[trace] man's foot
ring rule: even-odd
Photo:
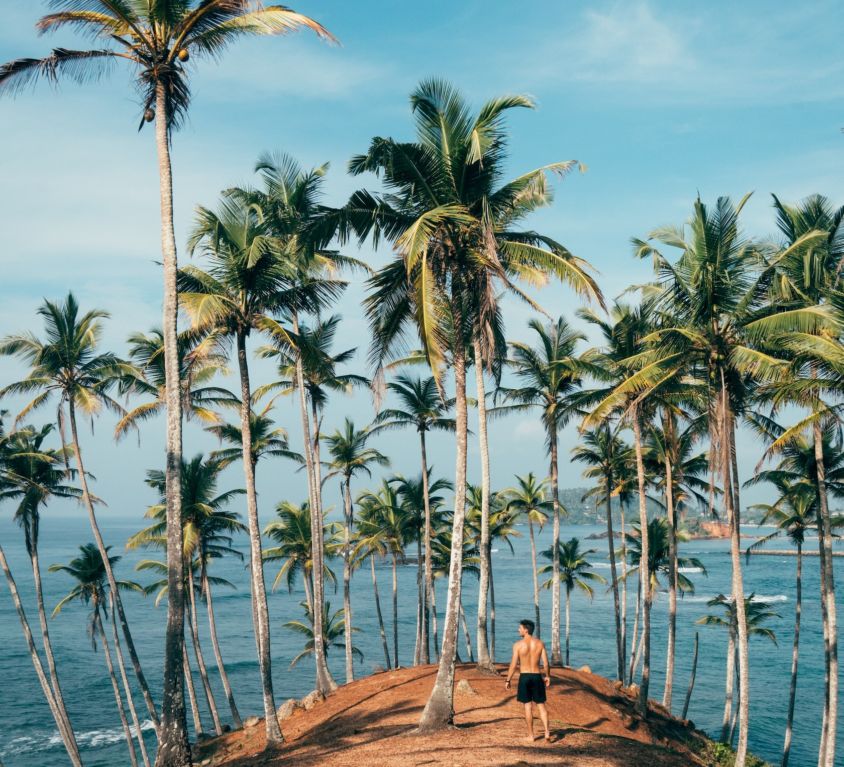
[[[532,733],[526,737],[527,742],[534,743],[536,740],[536,736]]]
[[[550,733],[545,733],[544,739],[546,743],[551,743],[555,742],[555,740]]]

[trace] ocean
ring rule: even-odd
[[[762,638],[751,639],[751,686],[750,745],[753,752],[774,764],[780,759],[787,704],[794,608],[794,556],[753,557],[745,569],[745,590],[769,601],[780,617],[771,622],[778,644]],[[101,649],[95,652],[86,633],[88,609],[75,603],[51,621],[50,629],[64,695],[87,767],[111,767],[130,763]],[[730,567],[727,541],[691,541],[681,544],[681,555],[700,558],[709,574],[686,572],[696,586],[695,594],[679,599],[674,712],[680,712],[690,673],[694,634],[700,638],[697,680],[688,715],[700,729],[717,735],[723,710],[727,634],[722,628],[694,625],[707,611],[707,599],[730,590]],[[50,767],[68,763],[35,675],[10,597],[3,581],[0,598],[0,761],[6,767]],[[252,633],[247,574],[242,563],[233,558],[213,563],[212,574],[232,581],[238,589],[216,588],[214,601],[223,655],[241,715],[261,714],[260,686]],[[820,725],[823,665],[817,557],[804,558],[804,600],[798,692],[791,765],[814,765]],[[496,600],[496,661],[507,662],[519,619],[533,616],[528,528],[518,527],[521,537],[513,539],[513,554],[505,542],[496,542],[493,557]],[[278,706],[288,698],[300,698],[314,687],[313,661],[305,659],[292,669],[288,667],[302,646],[302,638],[284,626],[285,621],[303,618],[301,582],[291,595],[283,585],[269,596],[274,684]],[[612,677],[615,668],[612,594],[598,585],[593,601],[575,591],[572,604],[571,665],[589,665],[594,672]],[[72,586],[67,574],[46,572],[50,563],[67,563],[92,536],[85,517],[46,514],[42,524],[40,551],[48,612]],[[151,688],[160,700],[165,605],[154,607],[153,599],[129,593],[124,598],[133,635]],[[353,623],[359,630],[355,638],[365,660],[356,662],[356,674],[363,675],[384,664],[368,567],[357,572],[353,580]],[[0,522],[0,538],[23,597],[30,622],[37,635],[37,616],[32,597],[32,580],[20,530],[4,515]],[[415,626],[416,566],[406,563],[399,571],[399,661],[406,666],[412,661]],[[150,552],[123,552],[125,540],[143,521],[102,515],[101,523],[107,543],[123,558],[117,567],[118,577],[148,583],[150,576],[134,572],[134,564]],[[665,666],[667,594],[659,593],[653,610],[652,698],[661,699]],[[599,573],[609,577],[606,540],[583,540],[603,526],[562,526],[562,538],[579,537],[583,547],[598,550],[591,557]],[[213,659],[205,611],[200,609],[200,634],[220,713],[226,723],[228,711]],[[377,568],[384,617],[391,637],[391,576],[388,562]],[[473,642],[477,580],[469,574],[464,579],[464,602]],[[343,650],[337,647],[329,653],[329,663],[337,681],[343,682]],[[550,639],[550,591],[542,592],[543,639]],[[198,677],[196,684],[205,729],[211,728]],[[628,631],[632,631],[635,583],[630,580]],[[445,597],[445,582],[439,581],[437,595],[441,623]],[[342,592],[326,592],[334,610],[342,606]],[[550,546],[550,524],[539,537],[539,550]],[[844,766],[844,728],[839,728],[839,765]],[[753,536],[768,532],[748,526],[743,534]],[[267,585],[271,585],[277,569],[266,567]],[[153,744],[151,722],[144,725],[148,743]],[[467,655],[461,632],[458,646],[463,659]],[[791,548],[783,539],[769,547]],[[332,566],[339,577],[343,565],[337,560]],[[237,544],[246,552],[245,536]],[[817,550],[814,538],[805,547]],[[144,705],[138,694],[139,716]]]

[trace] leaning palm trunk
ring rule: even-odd
[[[160,182],[161,238],[164,286],[163,297],[163,343],[165,368],[166,436],[166,491],[168,609],[165,639],[162,709],[161,724],[142,673],[126,622],[120,598],[116,591],[107,554],[95,532],[126,639],[128,651],[149,712],[158,729],[159,746],[155,762],[158,767],[183,767],[191,764],[190,746],[188,741],[183,682],[184,598],[183,540],[181,498],[182,425],[182,399],[177,332],[178,301],[177,282],[178,265],[173,215],[173,186],[170,154],[168,101],[165,83],[159,79],[156,85],[155,131]],[[87,491],[84,491],[93,525],[93,511]],[[84,488],[84,470],[78,465]]]
[[[400,667],[398,645],[398,592],[397,569],[397,556],[394,552],[392,556],[392,601],[393,623],[393,658],[396,669]]]
[[[131,730],[129,726],[112,660],[107,637],[103,627],[98,604],[93,607],[95,611],[94,622],[100,638],[106,664],[121,722],[122,727],[129,752],[131,767],[137,767],[137,757]]]
[[[436,660],[439,663],[441,651],[438,633],[438,624],[435,589],[432,587],[430,595],[430,603],[431,627],[433,638],[433,643]]]
[[[641,428],[641,416],[638,406],[634,405],[632,414],[637,471],[640,532],[640,552],[639,575],[642,594],[642,634],[641,639],[642,671],[640,684],[638,705],[640,714],[644,719],[648,717],[648,697],[650,677],[650,656],[651,630],[650,621],[652,588],[650,583],[648,526]]]
[[[479,668],[490,670],[494,668],[494,658],[490,655],[488,639],[488,613],[490,570],[491,566],[489,521],[490,499],[489,452],[487,429],[487,419],[481,345],[476,336],[473,340],[478,416],[478,431],[481,469],[481,524],[479,548],[480,566],[477,617],[477,661]]]
[[[189,624],[193,648],[202,685],[214,728],[217,735],[222,735],[222,727],[210,682],[201,646],[198,628],[198,621],[196,611],[195,588],[192,570],[189,563],[188,568],[188,590],[189,600],[188,604],[189,616]]]
[[[621,611],[619,589],[612,517],[612,477],[609,473],[606,477],[606,500],[607,530],[611,576],[614,605],[614,611],[616,638],[617,668],[617,680],[624,681],[624,661],[623,638],[621,624]]]
[[[626,668],[627,654],[627,608],[628,604],[627,591],[627,554],[625,522],[626,508],[624,503],[620,501],[620,523],[621,545],[622,578],[621,585],[621,629],[622,659],[622,669]]]
[[[640,650],[639,645],[640,636],[639,627],[640,618],[642,611],[642,590],[640,574],[637,572],[637,591],[634,616],[633,628],[631,637],[630,658],[630,662],[628,676],[628,683],[632,685],[634,678],[634,674],[638,663]]]
[[[730,408],[723,370],[721,372],[721,468],[723,485],[731,536],[732,591],[735,604],[737,628],[738,676],[738,715],[739,733],[736,755],[735,767],[744,767],[747,753],[749,718],[749,659],[748,634],[741,564],[740,535],[740,509],[734,507],[734,494],[728,491],[734,478],[736,492],[739,477],[731,478],[731,454],[735,452],[734,420]]]
[[[735,673],[736,666],[735,662],[736,626],[733,618],[729,626],[729,634],[726,661],[725,696],[725,700],[720,740],[723,744],[728,742],[734,705]]]
[[[423,494],[425,519],[424,524],[424,594],[422,638],[422,659],[425,664],[430,663],[430,641],[431,613],[434,602],[433,592],[434,588],[431,554],[431,541],[432,537],[428,469],[425,432],[419,431],[420,439],[422,467]],[[436,648],[436,630],[435,633],[435,652],[439,652]],[[433,618],[435,623],[436,617],[434,613]]]
[[[416,632],[414,656],[414,665],[420,665],[423,661],[423,628],[425,604],[424,589],[424,578],[422,558],[422,553],[421,530],[416,540],[417,548],[417,600],[416,623]]]
[[[571,590],[567,585],[565,593],[565,665],[570,666],[570,600]]]
[[[371,572],[376,612],[386,665],[386,670],[391,669],[391,663],[386,633],[381,606],[378,587],[375,565],[374,554],[370,555]]]
[[[494,669],[495,650],[496,630],[496,608],[494,582],[493,570],[491,566],[490,571],[489,587],[490,593],[490,652],[493,664],[492,668]]]
[[[813,436],[818,488],[818,514],[819,542],[823,550],[820,563],[824,571],[823,585],[824,589],[823,599],[826,607],[826,662],[828,682],[825,698],[827,702],[825,722],[825,760],[824,767],[834,767],[835,762],[838,694],[837,618],[836,610],[832,544],[832,535],[827,493],[821,423],[816,419],[813,426]]]
[[[202,724],[199,712],[197,697],[187,650],[186,644],[183,644],[182,651],[183,663],[185,680],[195,733],[197,737],[203,731]]]
[[[554,554],[552,561],[552,582],[551,653],[550,664],[555,665],[562,665],[562,661],[560,637],[560,572],[558,550],[559,552],[560,528],[560,508],[558,488],[558,454],[556,425],[548,425],[548,440],[550,448],[550,471],[553,508],[553,529],[552,550]]]
[[[229,707],[231,711],[234,727],[239,730],[242,726],[242,721],[236,705],[229,679],[224,664],[218,639],[212,594],[206,568],[203,563],[202,574],[202,590],[205,598],[209,624],[209,632],[217,666]]]
[[[72,726],[67,711],[58,677],[49,634],[47,618],[44,605],[40,566],[36,539],[34,536],[31,543],[30,559],[33,576],[34,587],[45,656],[47,661],[47,666],[57,708],[64,721],[68,732],[72,733]]]
[[[1,545],[0,548],[0,564],[7,582],[8,588],[17,612],[33,665],[44,695],[57,726],[71,763],[75,767],[81,767],[82,764],[74,733],[60,713],[54,694],[44,670],[34,642],[30,626],[23,607],[16,584]]]
[[[686,720],[695,683],[698,659],[699,651],[699,635],[696,631],[695,636],[692,663],[689,684],[687,690],[681,715],[681,719]]]
[[[461,600],[459,609],[460,611],[460,615],[467,652],[468,661],[471,663],[475,663],[475,658],[471,642],[471,636],[469,631],[464,609]]]
[[[351,570],[351,543],[353,519],[353,511],[350,487],[351,475],[347,474],[343,485],[345,521],[344,531],[343,570],[344,629],[346,683],[350,683],[354,678],[351,606],[350,592]]]
[[[532,575],[534,607],[537,639],[541,636],[540,612],[539,589],[537,566],[536,545],[533,524],[530,518],[528,518],[529,533],[531,550]]]
[[[295,366],[296,384],[299,394],[300,413],[302,424],[310,507],[313,586],[313,607],[314,657],[316,672],[317,688],[324,694],[336,689],[336,685],[328,669],[325,654],[323,616],[324,594],[324,575],[322,555],[322,538],[323,518],[317,486],[317,478],[310,425],[308,414],[303,365],[301,355],[297,353]],[[293,327],[295,334],[299,332],[298,319],[294,314]]]
[[[250,564],[252,601],[257,639],[267,743],[280,743],[284,740],[277,721],[272,678],[269,617],[263,567],[263,558],[255,479],[255,461],[252,451],[251,416],[251,391],[246,350],[246,335],[240,330],[237,334],[237,351],[241,389],[241,404],[240,411],[242,447],[242,461],[244,469],[247,500],[247,516],[250,545]]]
[[[142,759],[145,767],[150,767],[150,762],[140,722],[134,702],[133,696],[129,682],[117,628],[116,613],[113,599],[110,599],[110,608],[112,627],[112,640],[114,644],[115,655],[124,693],[131,718]]]
[[[799,641],[802,606],[802,543],[798,541],[797,546],[795,592],[795,613],[791,671],[788,708],[781,767],[787,767],[789,758],[792,739],[794,714],[796,697],[798,670]]]
[[[74,402],[71,398],[68,403],[69,416],[73,448],[84,502],[95,541],[102,559],[109,587],[113,597],[130,658],[152,721],[156,724],[160,744],[167,734],[162,732],[157,713],[136,651],[104,540],[100,531],[88,485],[78,435]],[[180,604],[180,610],[184,609],[184,586],[181,578],[174,591],[170,579],[171,574],[168,570],[168,627],[170,622],[170,614],[169,605],[174,601]],[[157,759],[157,764],[180,767],[180,762],[161,762],[160,755]],[[170,735],[177,740],[176,734],[176,721],[171,719],[170,726],[172,731]],[[168,693],[167,682],[167,659],[165,656],[165,699]],[[179,709],[175,702],[171,702],[173,712],[178,713]],[[180,543],[179,556],[182,557],[181,541],[183,536],[180,531],[179,536]],[[181,643],[176,649],[181,655]],[[185,744],[187,747],[187,736],[185,732]],[[183,616],[179,623],[183,627]],[[170,544],[168,539],[168,559]],[[181,695],[181,685],[177,690]],[[181,531],[181,518],[178,525]]]
[[[665,430],[666,439],[664,463],[665,469],[665,479],[666,519],[668,527],[669,544],[668,601],[668,629],[666,655],[666,672],[662,705],[670,711],[672,702],[675,659],[676,636],[677,596],[677,545],[672,463],[670,453],[673,448],[673,423],[670,418],[665,417]]]
[[[425,732],[437,730],[450,725],[453,720],[453,692],[461,589],[465,510],[467,443],[467,414],[465,357],[462,343],[458,340],[454,345],[453,360],[455,383],[456,460],[454,487],[455,491],[447,599],[438,671],[434,687],[421,716],[419,730]],[[455,306],[454,327],[462,327],[461,311]]]

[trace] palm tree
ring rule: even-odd
[[[625,656],[625,641],[622,628],[621,611],[612,514],[612,499],[616,489],[616,485],[623,475],[623,465],[629,448],[611,427],[611,423],[607,422],[601,426],[581,434],[581,443],[572,450],[572,460],[587,464],[582,476],[598,481],[595,494],[606,503],[607,538],[608,542],[615,618],[617,667],[616,667],[617,679],[624,680]]]
[[[389,466],[389,459],[377,450],[365,445],[372,435],[368,429],[357,430],[350,419],[346,418],[342,430],[338,429],[333,434],[324,436],[331,459],[328,466],[333,474],[339,474],[342,478],[345,523],[344,528],[345,541],[343,549],[344,570],[343,579],[344,590],[343,595],[344,600],[343,615],[345,630],[345,659],[347,683],[354,680],[350,588],[352,560],[351,540],[354,535],[354,510],[351,491],[351,480],[354,474],[363,473],[371,477],[370,465]]]
[[[531,549],[532,581],[535,613],[536,633],[537,638],[541,635],[541,628],[538,575],[537,570],[537,557],[534,527],[535,523],[541,532],[548,519],[549,512],[553,512],[553,502],[548,500],[546,496],[546,490],[547,480],[537,481],[532,472],[523,477],[516,476],[517,486],[502,492],[507,499],[507,507],[525,518],[528,524]]]
[[[312,517],[308,501],[298,506],[289,501],[281,501],[275,511],[279,519],[268,524],[262,533],[278,545],[264,549],[264,562],[282,561],[282,564],[272,585],[273,591],[283,579],[287,582],[288,590],[291,594],[298,575],[302,575],[307,604],[313,604],[313,548],[311,530]],[[331,548],[335,548],[339,545],[338,532],[334,524],[324,524],[323,529],[323,538],[328,541]],[[322,572],[331,582],[335,582],[334,572],[325,564]]]
[[[433,430],[454,432],[455,420],[446,416],[449,405],[443,400],[433,377],[422,378],[399,374],[395,380],[387,382],[386,388],[399,399],[400,407],[383,409],[376,419],[377,429],[384,429],[414,427],[419,435],[421,452],[424,512],[424,577],[422,637],[422,663],[430,663],[430,607],[432,603],[433,577],[430,551],[432,531],[431,507],[429,479],[431,468],[428,464],[426,434]]]
[[[343,212],[345,229],[363,239],[371,234],[376,242],[383,236],[396,245],[397,256],[371,278],[366,308],[373,334],[372,359],[378,369],[395,349],[410,324],[415,327],[436,382],[441,387],[444,359],[449,352],[454,375],[457,444],[453,540],[463,539],[467,439],[466,348],[476,337],[484,346],[481,357],[488,361],[499,287],[522,294],[512,282],[520,277],[541,281],[551,274],[567,282],[584,295],[597,295],[597,289],[584,264],[556,241],[535,232],[513,231],[520,220],[552,199],[545,175],[550,172],[565,173],[577,164],[572,162],[552,163],[497,187],[507,155],[504,116],[509,109],[534,106],[530,100],[520,95],[489,100],[474,116],[460,93],[442,80],[422,82],[410,97],[417,135],[415,142],[400,142],[387,138],[374,138],[367,153],[351,160],[351,173],[373,172],[382,176],[388,192],[380,196],[362,190],[353,195]],[[450,561],[450,584],[438,678],[419,723],[422,730],[439,729],[451,723],[461,575],[461,552],[455,548]]]
[[[556,561],[556,568],[553,563],[540,568],[540,574],[551,573],[552,577],[542,584],[543,588],[552,588],[555,583],[555,570],[565,587],[565,646],[564,665],[570,666],[570,601],[572,591],[577,588],[584,592],[590,599],[594,596],[591,582],[606,583],[605,579],[597,573],[591,572],[593,566],[588,560],[588,556],[597,552],[593,549],[582,551],[578,538],[573,538],[568,541],[561,542],[541,553],[543,557],[552,562]]]
[[[200,646],[197,622],[196,591],[205,599],[209,623],[209,630],[216,662],[235,727],[240,728],[242,724],[222,657],[218,639],[208,567],[211,562],[226,555],[243,556],[232,545],[232,535],[246,531],[237,514],[226,508],[236,497],[245,493],[241,488],[217,494],[219,477],[226,463],[222,458],[205,459],[201,453],[189,461],[183,460],[181,480],[182,495],[184,555],[186,560],[187,594],[190,613],[190,629],[199,671],[216,729],[222,731]],[[134,535],[127,542],[127,548],[150,546],[166,549],[166,474],[158,470],[147,472],[147,484],[160,493],[160,503],[149,508],[146,517],[156,520],[154,524]],[[198,566],[199,584],[193,583],[194,560]]]
[[[41,510],[54,498],[78,498],[81,494],[80,489],[65,483],[67,475],[62,466],[67,456],[66,449],[57,450],[44,447],[44,443],[53,430],[53,424],[48,424],[39,429],[29,427],[12,433],[5,442],[4,461],[4,481],[0,481],[0,501],[7,500],[18,502],[14,512],[14,520],[23,530],[26,550],[30,560],[43,645],[51,684],[57,707],[68,731],[72,733],[72,728],[64,701],[50,639],[44,602],[38,546],[41,517]]]
[[[216,375],[227,373],[225,354],[216,335],[204,335],[191,331],[179,333],[178,342],[178,353],[180,365],[179,379],[182,387],[182,411],[187,418],[194,417],[205,423],[215,423],[220,419],[212,407],[221,406],[236,406],[239,402],[227,389],[208,385]],[[129,358],[136,366],[139,375],[132,376],[121,382],[122,388],[130,394],[141,394],[152,398],[131,410],[122,417],[115,428],[115,435],[118,440],[141,422],[160,415],[166,408],[165,392],[166,386],[166,375],[164,361],[164,343],[162,330],[155,328],[149,334],[135,333],[128,338],[130,346]]]
[[[776,528],[773,532],[761,538],[748,547],[747,553],[760,548],[775,538],[785,534],[796,547],[795,596],[795,611],[791,673],[788,708],[781,765],[787,767],[789,758],[793,731],[793,719],[796,699],[799,647],[802,606],[802,582],[803,548],[806,532],[816,528],[816,519],[817,491],[811,482],[803,480],[793,484],[787,480],[780,480],[775,486],[780,493],[774,504],[760,504],[752,507],[763,512],[760,524],[774,524]]]
[[[672,551],[669,525],[665,519],[655,518],[648,521],[647,532],[647,548],[648,556],[647,569],[652,590],[656,593],[660,584],[658,579],[662,573],[670,580],[673,566]],[[634,525],[633,532],[627,535],[627,552],[631,563],[636,569],[640,565],[643,547],[640,527]],[[678,568],[699,571],[706,576],[706,569],[698,558],[677,556],[676,561]],[[676,572],[677,588],[681,594],[694,594],[694,583],[681,572]]]
[[[358,496],[357,502],[360,509],[360,538],[366,548],[372,548],[375,540],[384,554],[390,556],[392,564],[393,650],[394,667],[399,667],[398,630],[398,587],[397,568],[399,560],[404,561],[405,555],[404,550],[412,535],[413,517],[400,503],[396,490],[389,481],[383,479],[380,486],[376,492],[367,491]]]
[[[327,658],[329,648],[334,647],[342,647],[348,643],[344,640],[343,644],[336,641],[340,636],[345,636],[346,628],[343,607],[331,614],[331,605],[329,601],[323,605],[324,613],[323,617],[324,635],[323,639],[324,645],[324,652]],[[304,609],[306,616],[306,622],[294,620],[285,622],[284,626],[306,637],[307,639],[304,649],[291,661],[290,668],[294,667],[302,659],[314,653],[315,638],[314,638],[312,610],[311,604],[307,602],[299,603]],[[353,646],[352,651],[363,662],[364,657],[359,648]],[[359,630],[353,627],[351,631],[355,632]]]
[[[110,353],[97,353],[107,312],[93,310],[81,315],[75,297],[69,293],[64,303],[45,301],[37,311],[45,323],[45,339],[41,340],[33,334],[9,336],[0,341],[0,354],[16,356],[31,366],[27,377],[0,390],[0,398],[13,394],[36,394],[17,417],[17,421],[54,398],[58,398],[57,416],[59,432],[64,443],[65,424],[69,421],[74,458],[83,500],[95,540],[102,556],[107,578],[132,664],[152,721],[158,726],[159,720],[134,644],[94,509],[94,498],[90,492],[77,429],[77,410],[92,417],[105,408],[123,416],[124,410],[108,393],[119,381],[136,374],[134,368]]]
[[[97,638],[99,638],[103,649],[105,660],[133,767],[137,767],[137,760],[131,732],[125,712],[106,634],[102,622],[108,619],[108,603],[112,598],[107,582],[106,568],[102,557],[96,544],[90,543],[80,547],[80,555],[65,565],[54,564],[49,567],[50,572],[66,572],[77,582],[69,593],[58,602],[52,614],[56,615],[71,602],[78,601],[91,606],[90,620],[88,630],[95,651],[97,646]],[[115,581],[118,589],[125,590],[143,591],[137,583],[122,581]],[[108,557],[111,568],[120,560],[119,556]],[[135,732],[139,741],[143,737],[139,727]]]
[[[163,331],[166,369],[168,505],[172,534],[167,557],[173,564],[171,588],[174,596],[182,583],[181,525],[178,483],[181,457],[181,406],[177,330],[177,254],[173,213],[173,185],[170,152],[172,134],[185,121],[190,101],[189,70],[186,63],[192,58],[217,58],[228,45],[244,35],[257,36],[286,34],[299,29],[310,29],[323,39],[331,41],[335,38],[315,20],[279,5],[264,6],[257,0],[164,0],[151,5],[109,0],[53,0],[57,11],[41,18],[36,27],[43,33],[73,26],[92,38],[104,41],[101,48],[86,51],[57,48],[44,58],[20,58],[0,66],[0,92],[16,92],[41,78],[56,83],[62,75],[79,82],[98,79],[115,61],[129,61],[141,99],[143,117],[140,126],[154,121],[159,170],[163,268]],[[157,765],[190,765],[181,681],[182,601],[174,597],[169,603],[165,658],[164,710],[165,731],[158,751]]]
[[[500,388],[505,400],[514,403],[514,409],[538,409],[546,435],[546,447],[550,461],[549,473],[553,508],[553,527],[552,550],[558,550],[560,542],[560,520],[561,510],[558,485],[558,433],[579,411],[577,396],[587,367],[575,353],[576,347],[585,337],[561,318],[546,326],[534,319],[528,325],[536,334],[538,343],[536,347],[520,342],[511,344],[511,358],[509,365],[521,386],[517,388]],[[551,664],[562,665],[560,640],[560,585],[559,560],[555,557],[552,562],[553,580],[552,593]]]
[[[44,695],[57,726],[64,746],[73,767],[81,767],[81,760],[74,732],[67,716],[62,714],[62,708],[57,701],[54,688],[46,674],[35,644],[32,633],[14,578],[3,550],[0,545],[0,567],[3,571],[24,635],[33,665]],[[17,487],[19,483],[19,477],[9,465],[14,459],[15,453],[11,446],[11,435],[5,432],[3,421],[7,411],[0,411],[0,491],[6,492]],[[46,454],[43,459],[47,464],[52,463],[53,458]],[[31,455],[32,460],[38,459],[38,455]]]
[[[726,743],[732,740],[731,731],[735,725],[731,725],[733,702],[734,682],[738,681],[740,697],[741,691],[741,675],[735,681],[734,670],[738,664],[738,654],[737,641],[740,617],[735,598],[720,594],[707,602],[709,608],[719,608],[719,612],[703,616],[695,622],[701,625],[709,625],[722,626],[728,630],[727,668],[726,681],[725,708],[720,741]],[[776,637],[774,631],[763,624],[769,620],[780,617],[764,600],[758,599],[753,592],[744,599],[745,630],[748,636],[762,636],[776,644]]]

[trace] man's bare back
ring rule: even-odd
[[[544,660],[544,668],[548,670],[546,649],[544,644],[541,640],[529,635],[513,644],[513,652],[516,657],[518,664],[521,673],[540,673],[540,661]]]

